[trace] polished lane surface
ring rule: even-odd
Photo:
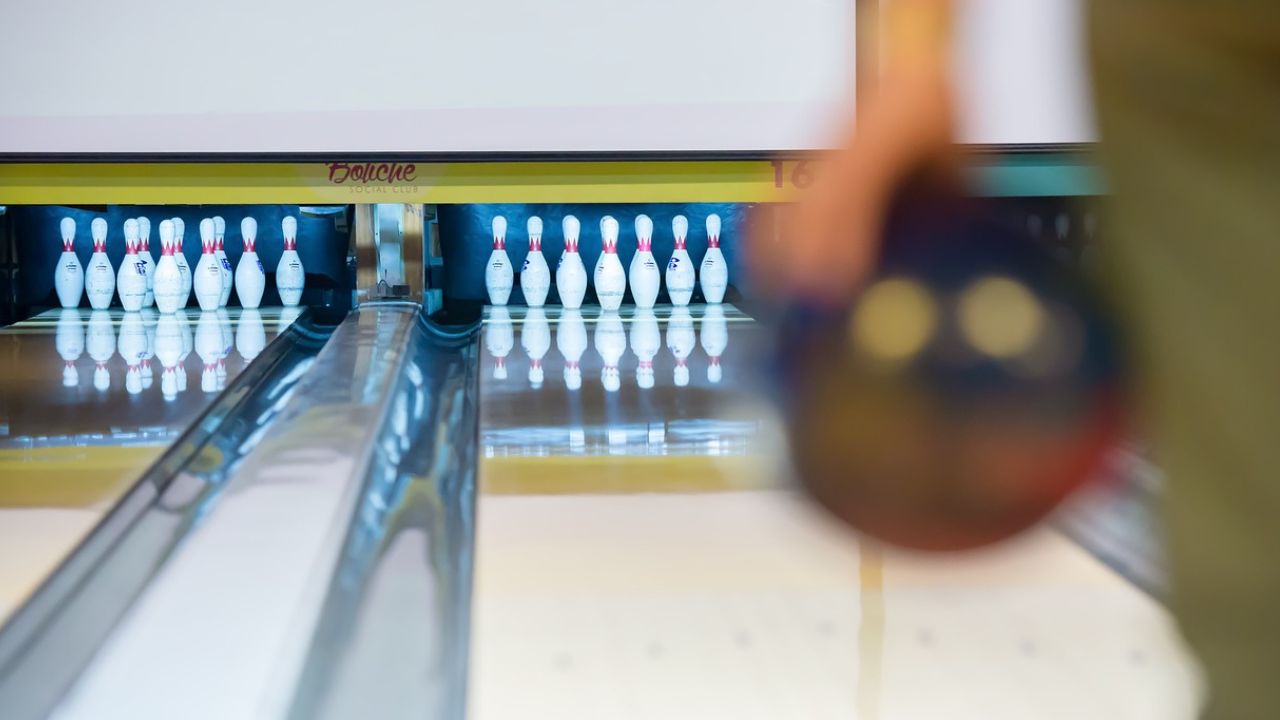
[[[478,502],[470,696],[471,718],[849,718],[903,720],[918,718],[1193,718],[1200,694],[1197,675],[1164,608],[1048,526],[989,550],[941,557],[896,552],[858,541],[785,486],[780,434],[766,403],[749,393],[751,347],[764,339],[750,318],[729,307],[611,314],[499,309],[487,317],[481,372],[481,494]]]
[[[192,310],[163,318],[153,311],[130,314],[117,310],[55,309],[0,331],[0,623],[15,609],[94,526],[141,474],[179,437],[216,397],[298,313],[269,307],[258,311],[231,309],[208,313]]]

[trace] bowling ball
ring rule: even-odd
[[[798,302],[780,313],[776,363],[795,472],[818,503],[860,531],[893,544],[927,550],[960,550],[1000,541],[1036,524],[1077,488],[1099,474],[1101,461],[1123,434],[1123,364],[1115,332],[1103,304],[1085,279],[1030,240],[1018,225],[1002,221],[993,200],[966,197],[948,187],[917,186],[900,191],[886,217],[877,272],[847,307]]]

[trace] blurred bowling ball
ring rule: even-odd
[[[778,361],[795,470],[818,502],[860,531],[893,544],[928,550],[959,550],[1002,540],[1039,522],[1067,496],[1098,473],[1105,454],[1119,440],[1122,422],[1122,366],[1112,325],[1088,283],[1029,239],[1018,225],[1002,221],[991,200],[965,197],[945,187],[916,185],[900,192],[887,215],[878,270],[848,308],[798,304],[785,311],[779,325]]]

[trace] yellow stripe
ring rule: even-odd
[[[496,495],[623,494],[650,493],[717,492],[756,489],[764,486],[760,459],[747,456],[712,457],[702,456],[569,456],[488,458],[481,463],[481,493]]]
[[[373,174],[397,171],[397,179],[361,181],[357,173],[370,168],[369,164],[284,163],[160,164],[135,163],[73,164],[0,164],[0,204],[68,204],[265,203],[332,204],[383,202],[446,203],[625,202],[758,202],[784,200],[796,177],[797,162],[776,165],[769,161],[719,161],[697,162],[654,161],[650,162],[415,163],[372,164]]]

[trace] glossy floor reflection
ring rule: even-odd
[[[1043,527],[989,551],[937,557],[889,551],[860,542],[788,488],[776,420],[750,391],[750,354],[760,329],[730,306],[721,314],[694,307],[687,312],[566,313],[499,310],[488,315],[481,372],[482,494],[478,502],[469,716],[477,720],[520,718],[858,718],[865,720],[1079,718],[1191,720],[1200,696],[1199,679],[1168,614],[1161,606],[1052,527]]]
[[[163,317],[152,310],[134,314],[116,310],[63,309],[50,311],[0,331],[0,622],[20,604],[145,470],[189,427],[224,387],[250,363],[282,329],[297,318],[299,312],[268,308],[256,311],[233,309],[202,313],[196,309]]]

